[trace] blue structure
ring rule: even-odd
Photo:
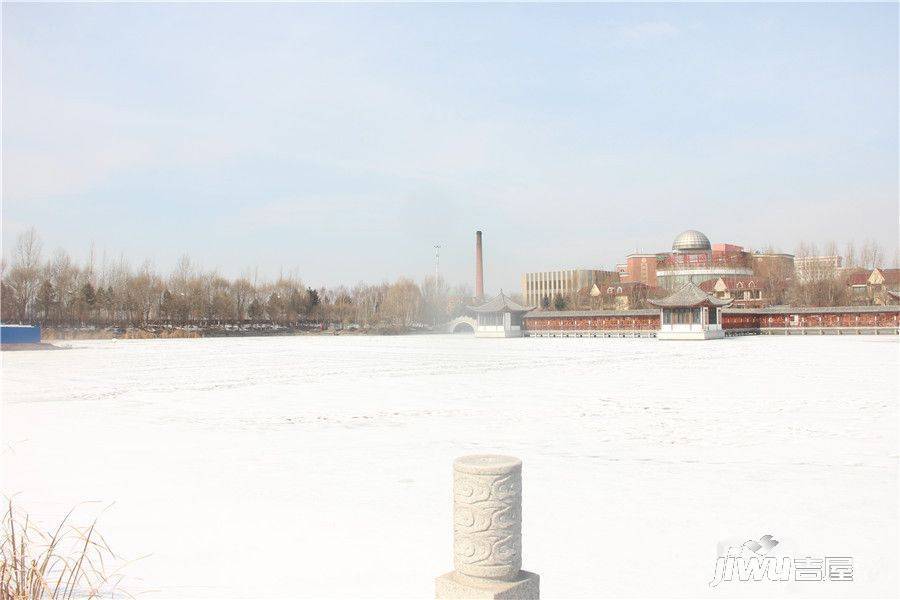
[[[30,326],[28,325],[16,325],[0,324],[0,343],[4,344],[39,344],[41,341],[41,331],[39,325]]]

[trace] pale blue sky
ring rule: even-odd
[[[148,257],[167,271],[183,253],[230,276],[256,265],[264,275],[295,269],[311,284],[353,283],[407,275],[419,279],[433,270],[433,244],[442,243],[442,272],[450,281],[471,281],[474,229],[485,231],[487,288],[516,289],[523,270],[612,266],[631,250],[665,250],[680,229],[701,228],[711,239],[758,247],[769,243],[791,251],[801,239],[820,242],[876,239],[894,255],[898,229],[898,5],[535,4],[495,5],[3,4],[3,250],[7,256],[17,233],[34,224],[50,250],[58,245],[83,258],[91,242],[112,256],[122,253],[135,264]]]

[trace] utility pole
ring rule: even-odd
[[[437,282],[439,275],[439,268],[440,252],[441,244],[434,244],[435,256],[435,281]]]

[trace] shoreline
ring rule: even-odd
[[[66,349],[65,347],[57,346],[53,344],[45,342],[41,342],[39,343],[22,343],[0,344],[0,351],[4,352],[13,351],[45,351],[62,350]]]
[[[330,336],[381,336],[404,335],[425,335],[444,332],[440,331],[397,327],[338,329],[316,329],[278,326],[280,327],[257,327],[244,329],[204,328],[136,328],[74,329],[42,328],[42,342],[120,339],[184,339],[240,337]]]

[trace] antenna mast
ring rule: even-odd
[[[435,262],[435,280],[437,281],[439,274],[439,268],[440,254],[441,244],[434,244],[435,256],[434,260]]]

